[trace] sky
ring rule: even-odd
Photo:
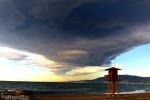
[[[148,64],[147,57],[143,57],[140,52],[144,52],[145,55],[148,51],[144,49],[140,50],[139,48],[147,48],[150,46],[145,44],[150,43],[150,11],[149,13],[150,5],[150,1],[146,0],[127,0],[123,1],[117,0],[0,0],[0,60],[0,71],[4,74],[0,76],[0,80],[23,81],[48,81],[52,82],[57,81],[74,81],[81,80],[92,79],[103,76],[105,74],[104,69],[107,67],[103,65],[112,65],[116,62],[117,66],[122,68],[121,74],[127,74],[145,76],[149,76],[146,67],[148,70]],[[138,71],[145,66],[144,74]],[[142,57],[144,58],[139,61],[137,60]],[[136,69],[134,73],[132,69]],[[139,46],[143,45],[142,47]]]
[[[121,66],[119,67],[122,68],[122,71],[118,72],[121,74],[135,75],[137,76],[150,77],[149,71],[150,69],[149,65],[150,66],[149,58],[150,60],[150,52],[149,54],[150,48],[150,44],[145,44],[147,45],[144,45],[134,48],[131,50],[125,53],[124,53],[116,58],[116,59],[113,60],[112,63],[116,63]]]

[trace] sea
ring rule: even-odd
[[[42,94],[40,93],[46,94],[44,93],[53,94],[92,94],[107,93],[107,84],[105,83],[72,83],[64,83],[42,82],[7,82],[1,81],[0,84],[0,89],[17,90],[23,90],[32,91],[32,92],[37,94],[38,93]],[[123,93],[127,93],[148,92],[150,91],[150,85],[128,84],[120,84],[120,92]]]

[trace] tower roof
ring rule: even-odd
[[[110,68],[104,70],[106,71],[111,70],[121,70],[121,69],[113,67]]]

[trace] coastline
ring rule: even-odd
[[[118,97],[117,95],[114,97],[110,96],[112,95],[104,94],[67,94],[51,95],[30,95],[30,100],[150,100],[150,92],[146,92],[144,93],[127,94],[120,94]]]
[[[87,93],[83,94],[85,93],[72,94],[68,93],[70,94],[52,94],[48,92],[43,92],[45,93],[39,92],[28,91],[22,90],[23,91],[19,90],[6,90],[1,92],[1,98],[4,99],[8,100],[10,99],[15,100],[19,99],[20,100],[150,100],[150,91],[144,91],[140,90],[129,92],[122,92],[118,95],[116,94],[113,98],[110,93]]]

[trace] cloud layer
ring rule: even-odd
[[[149,19],[150,15],[149,11],[150,7],[146,1],[132,0],[121,1],[119,0],[56,0],[0,0],[0,45],[18,49],[38,54],[44,57],[35,57],[35,59],[43,59],[42,63],[34,61],[34,62],[30,59],[26,60],[26,63],[37,63],[42,66],[53,67],[51,64],[56,63],[62,67],[68,67],[68,69],[73,67],[96,66],[110,63],[112,59],[119,55],[136,46],[150,42],[150,21]],[[27,59],[26,55],[15,54],[16,58],[13,54],[6,57],[14,60]],[[50,60],[54,62],[46,61]]]
[[[58,63],[52,60],[48,59],[45,57],[41,55],[28,52],[15,49],[14,49],[7,47],[0,47],[0,56],[1,64],[3,60],[4,61],[7,63],[9,63],[9,61],[16,61],[20,63],[20,65],[24,64],[28,66],[32,67],[36,66],[37,67],[36,71],[39,67],[41,68],[45,67],[48,71],[48,73],[41,73],[41,75],[37,74],[38,75],[41,77],[44,75],[47,75],[47,77],[58,77],[62,79],[58,80],[53,79],[53,80],[58,81],[67,81],[78,80],[82,80],[82,77],[85,78],[85,76],[99,73],[104,70],[103,69],[103,68],[96,66],[75,67],[70,67],[69,69],[67,65],[58,64]],[[4,74],[9,73],[13,74],[12,73],[12,69],[8,69],[9,67],[11,68],[11,66],[6,66],[7,64],[1,68],[1,70]],[[15,70],[15,74],[17,72],[19,72],[20,75],[27,76],[30,78],[28,75],[24,75],[20,73],[25,73],[17,69],[18,70],[13,69],[13,73]],[[5,80],[5,78],[10,80],[12,78],[7,78],[12,76],[6,75],[9,77],[3,77],[3,76],[0,78]],[[34,75],[36,73],[30,73],[33,78],[33,75],[35,79],[32,80],[34,80],[36,79]],[[53,81],[47,78],[42,78],[45,79],[47,80],[45,81]],[[65,78],[68,77],[70,76],[72,77],[71,79]],[[73,78],[74,77],[78,77],[74,79]],[[35,80],[38,81],[42,81],[40,80]],[[73,52],[73,54],[75,53],[77,52]],[[94,76],[92,79],[95,78]],[[16,77],[18,76],[13,76]],[[22,67],[21,65],[20,67]],[[24,70],[26,70],[25,68]],[[21,80],[23,80],[22,78]],[[30,81],[32,81],[31,79]],[[72,55],[72,52],[71,53]],[[13,67],[13,64],[12,65]]]

